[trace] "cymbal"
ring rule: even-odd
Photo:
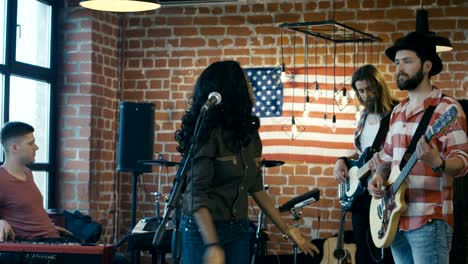
[[[285,163],[284,161],[274,160],[262,160],[261,162],[261,166],[267,167],[271,167],[280,166],[284,164]]]
[[[168,161],[164,159],[157,159],[155,160],[141,160],[137,161],[141,164],[146,165],[157,165],[169,167],[175,166],[179,166],[180,164],[181,163]]]

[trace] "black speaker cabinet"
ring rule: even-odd
[[[117,169],[120,171],[135,172],[151,172],[151,166],[146,165],[144,166],[139,164],[138,161],[143,160],[153,160],[154,130],[154,104],[150,103],[121,102],[120,107],[120,121],[119,136]]]

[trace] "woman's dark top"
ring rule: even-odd
[[[184,214],[190,216],[197,210],[204,207],[210,211],[214,220],[239,220],[248,218],[248,193],[254,193],[262,190],[263,186],[260,167],[262,147],[258,131],[254,131],[249,135],[251,139],[249,144],[236,153],[230,151],[224,141],[223,133],[234,133],[231,131],[224,131],[220,128],[214,128],[206,143],[195,148],[190,166],[190,168],[187,173],[187,187],[183,195],[183,200]]]

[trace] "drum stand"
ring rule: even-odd
[[[257,221],[257,227],[255,239],[254,251],[251,260],[251,264],[262,263],[267,255],[267,242],[269,238],[268,234],[266,233],[267,227],[267,218],[263,211],[260,209]],[[261,164],[262,168],[262,182],[265,182],[265,168],[268,167],[280,166],[284,164],[284,161],[262,160]],[[264,186],[264,191],[268,191],[270,185],[266,184]]]
[[[161,220],[160,207],[161,187],[161,183],[162,169],[163,163],[161,163],[157,165],[159,165],[158,182],[158,190],[155,192],[151,192],[150,194],[154,195],[155,199],[155,221],[159,223]],[[151,251],[152,257],[152,263],[154,264],[158,263],[163,264],[165,263],[165,253],[162,247]],[[166,172],[168,168],[166,164]]]
[[[158,222],[161,220],[160,207],[160,198],[162,193],[161,192],[161,185],[162,167],[164,165],[160,164],[159,168],[158,179],[158,191],[149,193],[155,196],[155,209],[156,218]],[[166,165],[166,172],[168,167]],[[166,175],[167,177],[169,176],[167,175]]]
[[[162,220],[160,206],[160,201],[162,194],[161,189],[162,167],[165,166],[166,168],[166,173],[167,179],[169,178],[168,171],[168,167],[177,166],[180,164],[176,162],[171,162],[160,158],[156,160],[146,160],[138,161],[142,164],[146,165],[159,166],[158,181],[158,191],[150,193],[155,196],[155,217],[148,219],[148,222],[153,222],[161,223]],[[158,263],[165,264],[165,251],[162,245],[159,247],[152,247],[152,250],[149,251],[152,255],[152,263]],[[138,257],[133,259],[133,263],[139,264],[139,252]],[[151,232],[155,230],[147,230]],[[156,260],[159,259],[159,261]]]

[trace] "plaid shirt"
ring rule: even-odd
[[[430,129],[434,122],[451,107],[456,106],[458,111],[457,117],[444,132],[434,136],[432,140],[436,144],[443,159],[457,157],[463,161],[464,167],[456,176],[465,176],[468,172],[468,141],[466,133],[466,117],[460,104],[453,98],[446,96],[442,97],[442,93],[439,89],[434,88],[422,105],[413,110],[409,115],[405,114],[409,103],[409,99],[404,100],[393,110],[390,122],[390,128],[381,156],[382,160],[391,164],[392,168],[399,165],[406,150],[409,145],[426,109],[431,105],[437,106],[432,116],[426,131]],[[408,206],[407,211],[402,213],[399,226],[401,230],[413,230],[422,226],[432,219],[443,219],[453,227],[453,178],[440,173],[433,172],[431,166],[426,165],[421,161],[417,161],[407,178],[408,188],[405,194],[405,199]]]

